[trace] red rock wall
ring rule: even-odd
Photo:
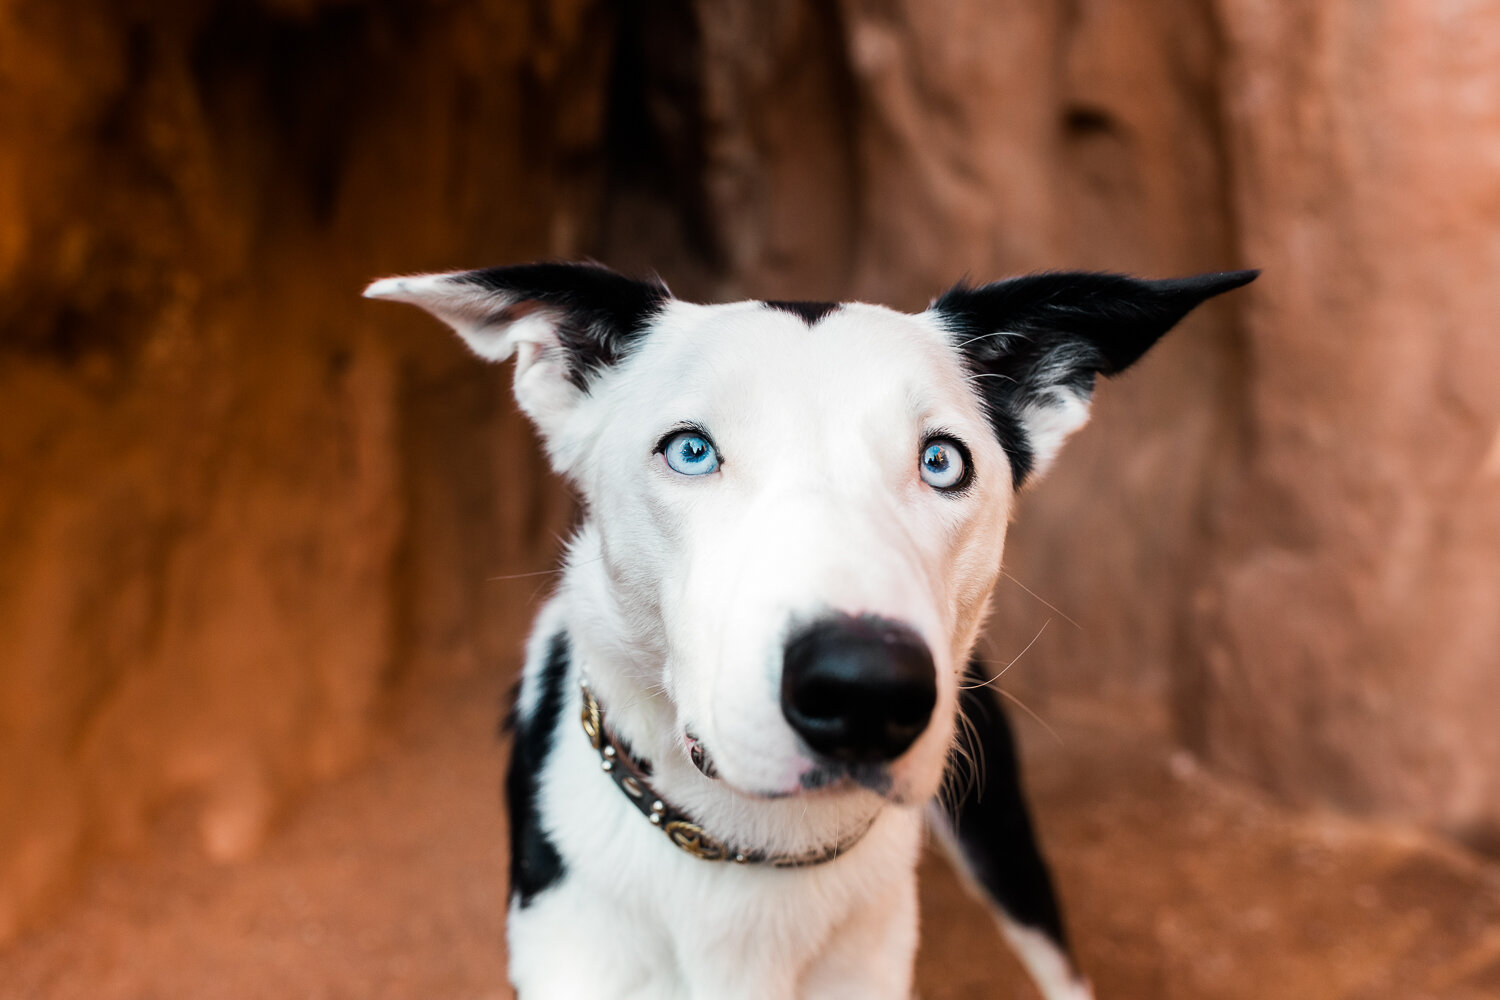
[[[575,251],[562,227],[590,170],[577,145],[596,146],[605,56],[597,12],[560,3],[537,13],[478,3],[103,3],[18,0],[0,4],[0,612],[0,940],[52,898],[90,852],[140,845],[162,808],[181,802],[196,815],[206,851],[228,859],[250,851],[290,797],[357,759],[396,681],[416,670],[458,669],[495,648],[482,623],[513,590],[482,579],[545,558],[567,506],[541,476],[513,471],[536,460],[502,383],[429,326],[367,307],[357,296],[371,275]]]
[[[1227,490],[1206,561],[1212,566],[1194,628],[1199,657],[1181,668],[1201,671],[1202,706],[1184,712],[1187,734],[1214,759],[1299,801],[1322,801],[1430,824],[1482,846],[1500,849],[1500,732],[1490,716],[1500,703],[1500,191],[1500,4],[1218,3],[1227,42],[1222,101],[1242,255],[1268,264],[1266,279],[1246,304],[1247,352],[1239,459],[1224,480]]]
[[[1484,845],[1500,824],[1500,737],[1487,716],[1500,699],[1500,338],[1500,243],[1500,5],[1223,0],[850,0],[588,4],[314,0],[100,4],[74,0],[0,1],[0,713],[0,938],[46,902],[90,852],[141,843],[163,807],[188,802],[214,855],[247,852],[285,802],[357,758],[398,686],[482,666],[515,639],[518,591],[484,578],[540,564],[568,516],[496,374],[478,367],[420,318],[372,309],[353,296],[375,274],[588,253],[626,268],[656,268],[687,296],[860,297],[917,309],[951,281],[1047,267],[1097,267],[1160,275],[1234,266],[1265,267],[1261,282],[1191,319],[1130,376],[1100,391],[1093,425],[1021,507],[989,645],[1002,664],[1051,623],[1006,681],[1037,710],[1059,695],[1169,703],[1186,746],[1284,796],[1427,824]]]

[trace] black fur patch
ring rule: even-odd
[[[568,355],[569,379],[585,391],[590,377],[599,370],[621,360],[671,296],[662,283],[633,280],[598,264],[559,262],[520,265],[472,271],[458,279],[516,300],[500,311],[502,316],[533,303],[556,310],[558,339]]]
[[[987,686],[983,668],[972,662],[966,672],[959,705],[973,728],[959,726],[961,748],[950,760],[950,785],[958,793],[949,813],[953,832],[967,869],[996,905],[1015,921],[1043,933],[1067,953],[1068,943],[1050,873],[1038,845],[1023,794],[1013,737],[1006,717]]]
[[[524,909],[537,894],[554,884],[564,873],[563,861],[541,825],[537,803],[540,787],[540,773],[551,748],[562,712],[569,656],[566,634],[560,633],[553,638],[540,680],[541,688],[534,712],[526,718],[514,707],[507,721],[514,732],[514,741],[506,782],[506,795],[510,829],[510,892]]]
[[[1097,375],[1113,376],[1135,362],[1150,346],[1204,300],[1249,283],[1259,272],[1239,271],[1153,281],[1118,275],[1078,272],[1037,274],[976,287],[960,284],[937,299],[931,307],[945,318],[965,357],[996,434],[1010,458],[1014,486],[1019,488],[1033,468],[1034,456],[1021,421],[1021,411],[1053,389],[1066,389],[1088,398]]]
[[[764,300],[764,304],[774,309],[799,316],[810,328],[830,313],[839,308],[840,303],[832,302],[806,301]]]

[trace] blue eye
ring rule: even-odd
[[[706,475],[716,471],[719,465],[719,457],[713,445],[703,434],[693,431],[683,431],[670,436],[660,447],[668,465],[673,471],[686,476],[697,476]]]
[[[953,490],[965,484],[970,476],[964,447],[951,439],[938,437],[929,439],[924,443],[919,462],[921,479],[937,490]]]

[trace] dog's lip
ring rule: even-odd
[[[840,793],[855,787],[852,779],[845,777],[816,788],[809,789],[800,785],[792,788],[769,790],[755,790],[736,787],[741,793],[753,798],[769,801],[775,801]]]
[[[681,730],[682,746],[690,761],[701,774],[720,783],[749,798],[770,801],[800,797],[845,794],[860,788],[892,801],[900,796],[893,796],[895,780],[887,764],[852,764],[815,757],[799,757],[785,783],[772,788],[748,786],[721,775],[705,743],[689,725]]]
[[[778,787],[749,787],[725,778],[717,779],[724,785],[749,798],[765,801],[774,801],[834,793],[845,792],[855,787],[855,783],[850,776],[830,776],[830,780],[815,787],[808,787],[803,781],[803,775],[819,766],[813,763],[810,767],[801,767],[788,784]]]
[[[732,780],[719,777],[717,783],[739,795],[752,799],[764,801],[774,801],[790,798],[803,793],[801,787],[779,788],[760,788],[743,785]]]
[[[810,788],[802,784],[800,777],[794,786],[777,789],[761,789],[747,788],[721,778],[721,783],[745,797],[761,801],[781,801],[795,799],[817,799],[826,797],[845,796],[862,791],[872,793],[888,805],[903,806],[909,801],[908,793],[892,774],[887,773],[877,776],[866,776],[862,778],[847,774],[830,776],[826,783]]]
[[[801,756],[784,785],[772,788],[747,786],[731,778],[719,777],[718,783],[747,798],[763,801],[828,798],[869,793],[889,805],[903,806],[922,799],[922,792],[913,797],[913,789],[899,772],[889,764],[849,764]]]
[[[906,797],[893,777],[889,774],[858,776],[847,774],[828,774],[825,780],[810,787],[804,784],[800,775],[794,785],[777,789],[764,789],[748,788],[721,778],[722,783],[740,794],[753,799],[764,801],[778,801],[799,798],[814,798],[846,795],[861,790],[872,793],[889,803],[899,805],[906,801]]]
[[[793,789],[789,790],[772,790],[768,791],[746,790],[742,790],[746,794],[754,798],[772,801],[777,801],[792,798],[802,793],[800,789]]]
[[[690,760],[702,775],[711,779],[718,779],[717,769],[705,744],[689,727],[683,731],[683,740]]]
[[[810,792],[858,787],[884,797],[889,796],[895,782],[888,766],[881,764],[872,765],[832,763],[825,762],[816,764],[801,774],[799,781],[803,788]]]
[[[750,789],[725,781],[743,794],[757,799],[770,800],[846,794],[857,789],[862,789],[890,799],[894,783],[888,769],[883,766],[850,769],[848,766],[819,761],[807,761],[799,768],[790,785],[775,789]]]

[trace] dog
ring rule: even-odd
[[[1099,273],[1044,273],[946,291],[919,315],[862,303],[751,301],[706,305],[675,299],[661,282],[636,280],[594,264],[542,263],[375,281],[366,297],[416,304],[450,325],[483,360],[515,359],[514,396],[536,427],[552,467],[576,489],[585,515],[568,545],[559,587],[536,620],[512,714],[514,744],[506,785],[511,836],[509,974],[521,1000],[903,1000],[910,998],[918,930],[915,870],[928,819],[1047,1000],[1086,1000],[1093,991],[1071,956],[1052,882],[1024,801],[1011,731],[972,654],[989,608],[1016,491],[1046,472],[1066,438],[1086,423],[1096,378],[1122,372],[1201,301],[1251,282],[1253,270],[1156,281]]]

